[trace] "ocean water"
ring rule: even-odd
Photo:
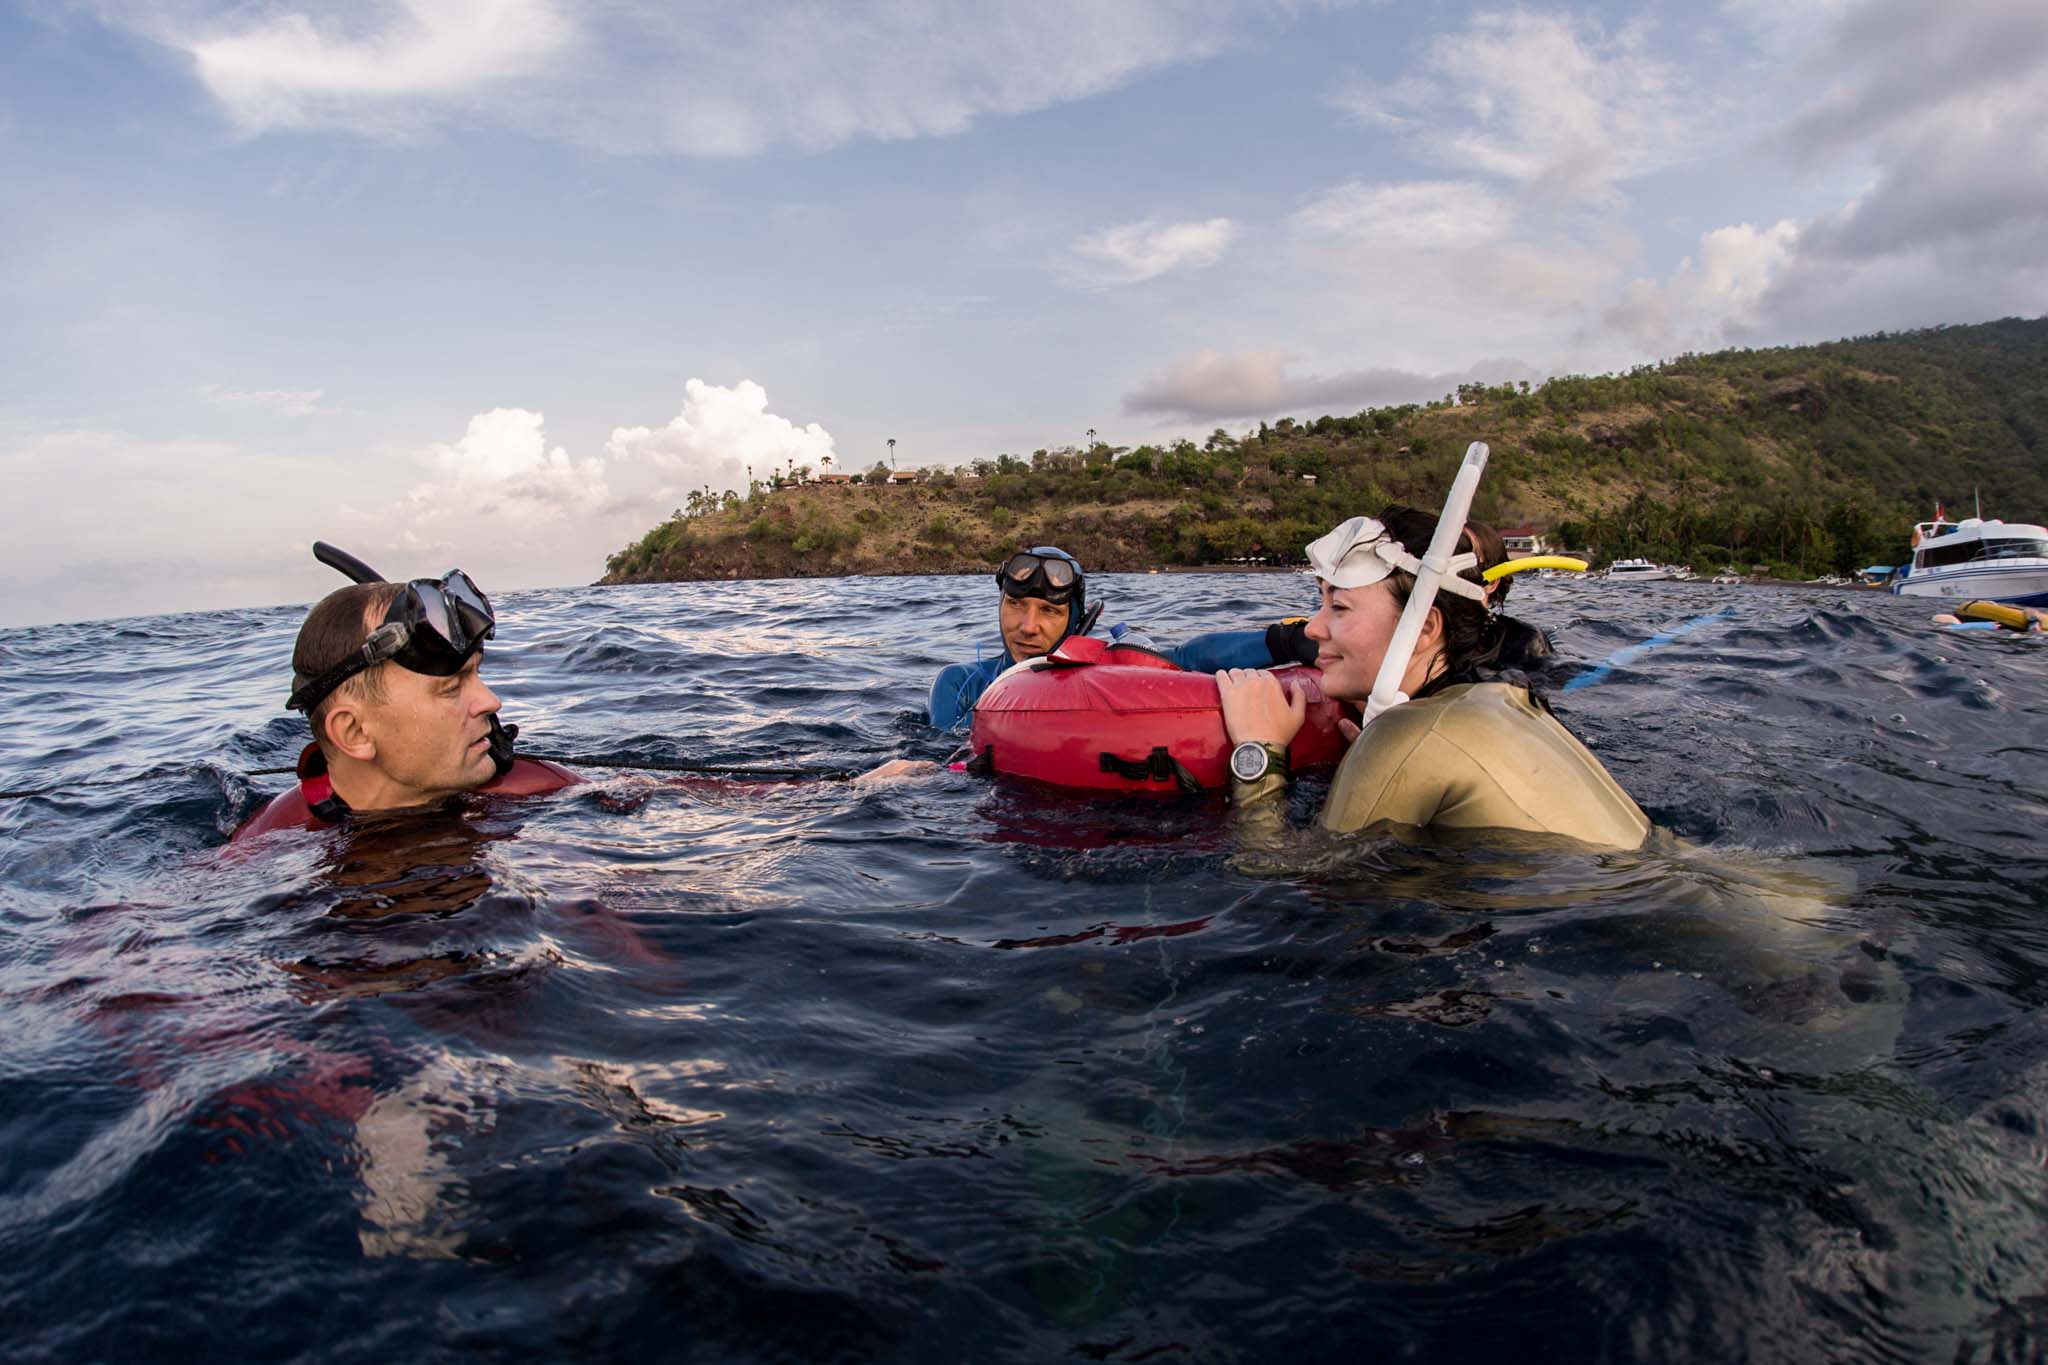
[[[1359,840],[1339,857],[1245,864],[1220,803],[1090,800],[958,774],[884,788],[606,771],[567,793],[226,850],[226,835],[283,780],[245,775],[294,757],[304,725],[281,710],[297,608],[0,631],[0,786],[0,839],[0,1354],[7,1359],[1190,1360],[2025,1360],[2048,1354],[2048,939],[2047,646],[1931,630],[1924,605],[1853,591],[1538,581],[1516,590],[1519,615],[1560,629],[1561,679],[1622,659],[1555,703],[1665,831],[1642,852],[1589,854],[1509,839]],[[992,634],[991,587],[980,577],[644,586],[505,594],[488,672],[532,752],[834,771],[950,749],[920,723],[930,675]],[[1270,619],[1309,600],[1296,576],[1103,576],[1095,593],[1162,640]]]

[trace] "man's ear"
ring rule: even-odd
[[[335,702],[328,710],[323,720],[326,737],[332,750],[360,762],[371,762],[376,756],[376,744],[367,731],[362,704],[353,699],[337,695]]]

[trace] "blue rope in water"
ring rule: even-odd
[[[1734,607],[1724,607],[1714,612],[1697,617],[1653,636],[1640,644],[1629,646],[1615,652],[1589,670],[1570,679],[1561,690],[1567,692],[1598,683],[1616,668],[1627,665],[1650,650],[1673,641],[1708,623],[1735,615]]]

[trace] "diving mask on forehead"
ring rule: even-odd
[[[1086,592],[1078,560],[1056,547],[1042,546],[1013,554],[997,572],[996,577],[1003,592],[1013,598],[1037,597],[1056,605],[1065,605]]]
[[[495,617],[489,600],[466,574],[456,569],[439,580],[421,579],[407,583],[392,603],[382,623],[371,631],[361,648],[330,669],[309,680],[294,675],[295,686],[286,708],[309,712],[349,678],[389,660],[412,672],[441,678],[458,674],[469,660],[495,632]]]
[[[1418,577],[1423,565],[1375,518],[1360,516],[1349,519],[1305,548],[1310,574],[1337,589],[1360,588],[1382,581],[1397,569]],[[1484,587],[1461,576],[1477,567],[1478,556],[1470,551],[1451,557],[1439,588],[1482,604],[1487,600]]]

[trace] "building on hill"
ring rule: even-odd
[[[1512,558],[1539,555],[1550,553],[1544,538],[1532,524],[1501,529],[1501,533],[1507,554]]]
[[[905,470],[897,470],[890,473],[887,481],[889,485],[893,486],[914,484],[918,479],[917,471]]]
[[[857,480],[857,476],[845,473],[830,473],[817,476],[813,482],[824,486],[843,487],[853,485]]]

